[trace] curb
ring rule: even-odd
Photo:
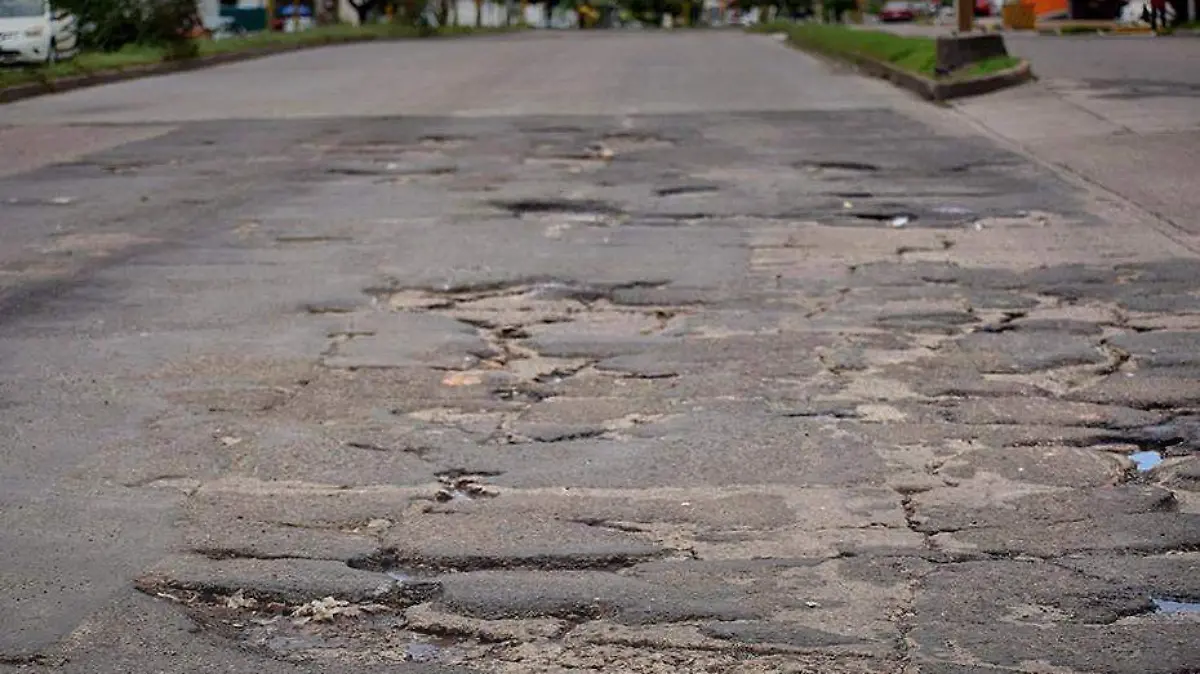
[[[1055,28],[1035,29],[1036,34],[1043,36],[1054,37],[1080,37],[1111,36],[1115,37],[1124,36],[1133,36],[1154,35],[1155,33],[1148,28],[1130,28],[1100,29],[1080,31],[1065,31]]]
[[[906,89],[931,102],[941,102],[958,98],[980,95],[1019,85],[1035,79],[1030,63],[1024,60],[1012,68],[983,76],[960,80],[937,81],[899,68],[890,64],[860,55],[814,49],[791,42],[804,50],[815,52],[831,58],[849,62],[866,74],[886,80],[899,87]]]
[[[383,41],[397,41],[431,39],[427,37],[405,36],[392,37],[365,35],[339,38],[333,37],[318,42],[285,45],[267,46],[245,51],[233,51],[173,61],[164,61],[119,69],[99,70],[93,72],[25,83],[0,88],[0,105],[31,98],[131,80],[183,72],[256,59],[291,52],[339,45]],[[431,37],[444,39],[483,36],[466,34],[462,35],[444,35]],[[499,32],[493,35],[505,35],[509,33]]]

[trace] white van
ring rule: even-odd
[[[78,31],[75,17],[62,10],[56,10],[48,0],[0,0],[0,64],[25,64],[52,63],[62,58],[73,56],[78,49]]]

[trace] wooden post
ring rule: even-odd
[[[959,33],[968,34],[973,31],[974,17],[974,0],[956,0],[957,8],[957,28]]]

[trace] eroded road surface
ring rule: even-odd
[[[695,33],[672,35],[533,36],[327,49],[0,107],[0,228],[0,565],[0,672],[770,672],[978,674],[1000,672],[1184,674],[1200,664],[1200,383],[1200,260],[1136,207],[1097,197],[977,135],[952,112],[919,104],[879,83],[837,73],[764,37]]]

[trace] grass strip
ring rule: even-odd
[[[1020,60],[1011,56],[994,58],[971,64],[945,77],[936,74],[936,40],[930,37],[904,36],[880,31],[855,29],[839,25],[808,23],[772,22],[753,27],[753,32],[785,34],[792,45],[832,56],[859,56],[881,61],[906,71],[936,80],[957,80],[982,76],[1006,70],[1019,64]]]

